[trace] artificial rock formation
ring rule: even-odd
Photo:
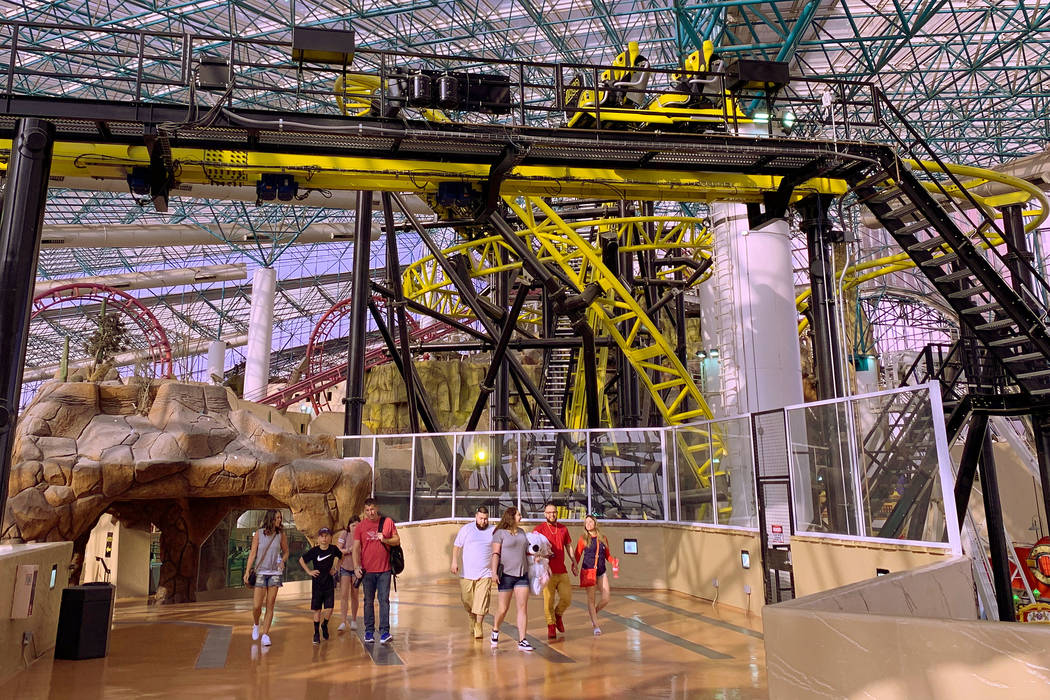
[[[304,436],[281,431],[244,409],[232,409],[225,388],[166,381],[154,385],[53,381],[44,385],[19,420],[13,452],[9,491],[0,541],[72,541],[86,544],[87,535],[103,512],[111,511],[127,524],[148,527],[151,523],[161,529],[161,598],[175,602],[194,600],[200,545],[231,509],[288,507],[298,528],[312,539],[320,526],[334,527],[359,511],[371,488],[371,467],[363,460],[337,459],[335,440],[324,436]]]

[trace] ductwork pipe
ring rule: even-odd
[[[50,280],[36,280],[34,294],[39,295],[58,287],[73,284],[96,284],[122,290],[127,290],[186,285],[214,282],[242,280],[247,278],[246,263],[231,264],[125,273],[120,274]]]
[[[194,341],[172,345],[172,357],[185,357],[199,355],[209,352],[213,340],[203,339]],[[155,355],[149,348],[118,353],[113,359],[113,366],[127,366],[134,365],[144,360],[151,361]],[[54,378],[60,370],[60,364],[55,364],[36,368],[26,368],[23,375],[23,383]],[[226,347],[238,347],[245,346],[248,341],[248,335],[238,335],[225,338],[220,342],[225,343]],[[94,362],[93,357],[69,362],[70,371],[89,368]]]

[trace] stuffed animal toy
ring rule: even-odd
[[[550,543],[544,535],[535,532],[527,533],[528,549],[531,561],[529,568],[529,574],[530,584],[533,594],[540,595],[550,578],[549,558],[552,554],[552,549]]]

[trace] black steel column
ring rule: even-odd
[[[835,241],[832,232],[832,225],[826,214],[833,197],[820,194],[811,194],[795,204],[802,216],[802,229],[807,237],[811,291],[809,309],[812,328],[818,399],[822,400],[843,397],[846,392],[846,382],[844,377],[834,290],[835,286],[834,271],[831,259],[832,245]]]
[[[1005,534],[1003,516],[991,438],[986,432],[983,444],[980,465],[981,488],[984,504],[998,611],[1000,621],[1016,621],[1009,568],[1008,547]]]
[[[394,299],[388,301],[388,328],[393,329],[396,320],[403,369],[402,372],[406,390],[408,416],[411,433],[419,433],[419,417],[416,399],[416,389],[405,307],[398,250],[393,215],[391,194],[385,191],[381,197],[386,232],[387,252],[387,273]],[[423,469],[422,463],[417,460],[417,464]]]
[[[1032,270],[1031,265],[1034,257],[1028,248],[1023,217],[1023,205],[1017,204],[1002,208],[1004,236],[1009,248],[1004,256],[1011,278],[1011,285],[1023,299],[1033,287]],[[1045,521],[1050,535],[1050,414],[1042,413],[1031,416],[1039,471]]]
[[[349,340],[347,385],[345,402],[346,406],[344,426],[344,435],[361,435],[364,400],[364,362],[366,346],[366,322],[371,291],[369,281],[372,208],[372,191],[359,191],[355,229],[354,264],[352,279],[350,325],[348,331]],[[358,456],[359,442],[354,440],[345,440],[344,445],[344,457]]]
[[[510,387],[509,370],[503,357],[501,357],[495,377],[494,392],[490,408],[491,423],[494,430],[509,430],[509,405]],[[497,284],[496,293],[497,303],[503,311],[507,311],[510,304],[510,289],[512,281],[511,271],[507,270],[497,274]],[[521,309],[511,314],[514,318],[515,325]],[[495,352],[492,357],[495,361]]]
[[[0,400],[0,513],[4,512],[8,493],[14,430],[17,419],[29,326],[30,310],[46,201],[55,129],[50,122],[28,117],[18,122],[12,145],[0,222],[0,294],[5,301],[0,306],[0,382],[4,393]]]
[[[1044,413],[1032,416],[1032,420],[1043,501],[1044,514],[1047,531],[1044,535],[1050,534],[1050,415]]]
[[[1034,258],[1032,254],[1028,249],[1023,217],[1023,206],[1018,204],[1001,208],[1003,220],[1004,239],[1007,243],[1007,251],[1003,256],[1011,276],[1011,285],[1024,299],[1025,293],[1023,288],[1032,289],[1031,263]]]

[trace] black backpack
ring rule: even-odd
[[[401,545],[395,545],[393,546],[386,545],[389,555],[389,560],[392,573],[395,576],[400,575],[404,570],[405,566],[404,553]],[[385,520],[390,519],[385,516],[381,520],[379,526],[379,532],[382,533]]]

